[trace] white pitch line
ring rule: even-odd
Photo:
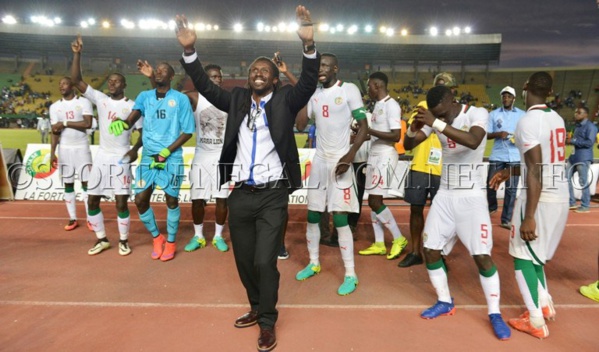
[[[136,302],[100,302],[52,301],[0,301],[0,306],[32,306],[55,307],[90,307],[111,308],[115,307],[132,308],[202,308],[206,309],[239,308],[247,308],[247,304],[212,304],[190,303],[168,303]],[[279,304],[277,308],[300,309],[317,309],[362,310],[411,310],[428,308],[428,305],[332,305],[328,304],[318,305],[292,304]],[[598,309],[599,305],[593,304],[559,304],[554,306],[559,309]],[[456,308],[471,310],[487,309],[487,305],[456,305]],[[523,305],[501,305],[502,309],[509,308],[523,308]]]

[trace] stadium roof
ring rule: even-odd
[[[387,36],[375,34],[360,34],[350,35],[323,33],[317,32],[315,38],[319,52],[330,52],[337,55],[344,70],[361,71],[368,65],[389,66],[393,65],[442,64],[476,65],[497,64],[500,58],[501,34],[476,35],[472,34],[448,37],[440,35],[435,37],[422,35],[396,36]],[[166,60],[171,61],[179,58],[182,51],[172,30],[130,30],[118,28],[43,27],[28,25],[12,25],[0,24],[0,57],[40,58],[45,57],[71,57],[70,43],[78,32],[82,34],[84,42],[84,54],[94,58],[119,59],[123,62],[133,63],[138,59],[151,61]],[[299,68],[301,48],[296,33],[268,33],[252,31],[236,32],[228,30],[198,32],[197,48],[201,58],[228,67],[243,67],[259,56],[272,56],[275,51],[280,51],[283,58],[292,68]]]

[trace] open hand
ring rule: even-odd
[[[195,29],[190,28],[188,21],[185,15],[177,15],[175,19],[176,25],[176,35],[179,42],[185,51],[191,52],[195,50],[194,46],[197,39]]]
[[[313,24],[310,13],[304,6],[300,5],[296,7],[296,20],[299,27],[297,33],[302,42],[309,45],[313,44],[314,32],[313,28]]]

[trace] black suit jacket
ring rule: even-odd
[[[303,56],[302,71],[298,83],[294,86],[288,85],[275,89],[271,98],[265,107],[265,111],[271,136],[282,165],[286,177],[289,183],[289,194],[301,187],[301,173],[298,152],[294,134],[294,126],[296,114],[307,104],[316,89],[321,56],[317,53],[317,59],[309,59]],[[223,89],[213,84],[203,69],[201,62],[197,59],[193,62],[188,64],[181,59],[181,63],[186,72],[191,78],[196,90],[218,109],[228,113],[224,143],[219,162],[220,166],[220,183],[223,184],[231,180],[233,166],[237,152],[238,133],[240,128],[246,128],[242,123],[251,105],[251,93],[249,89],[236,87],[230,92]],[[250,148],[252,146],[240,146]]]

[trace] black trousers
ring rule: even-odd
[[[228,198],[229,214],[229,227],[234,256],[239,276],[246,290],[251,309],[258,311],[258,324],[263,328],[274,327],[278,317],[276,306],[278,299],[279,280],[280,276],[277,266],[277,257],[281,244],[283,230],[288,216],[288,191],[286,186],[282,183],[273,188],[251,190],[246,188],[235,188]]]

